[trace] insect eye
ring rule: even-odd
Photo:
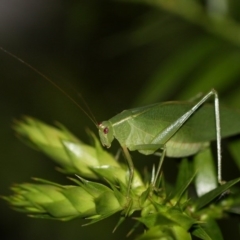
[[[103,129],[104,134],[106,134],[110,131],[109,130],[107,127]]]

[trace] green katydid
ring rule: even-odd
[[[130,171],[128,193],[129,193],[133,176],[133,165],[131,157],[128,150],[132,151],[136,150],[143,154],[147,155],[152,154],[159,150],[163,151],[155,178],[153,182],[153,186],[155,185],[164,156],[175,157],[186,157],[197,153],[207,146],[209,141],[217,139],[218,176],[219,183],[222,183],[221,168],[221,136],[227,136],[235,133],[236,129],[231,127],[231,129],[223,127],[222,132],[220,129],[220,116],[218,94],[213,88],[209,93],[202,97],[197,103],[189,102],[171,102],[159,103],[148,106],[126,110],[110,119],[99,124],[99,133],[102,144],[107,147],[111,147],[111,143],[115,137],[122,147],[128,163]],[[213,95],[215,99],[214,106],[209,104],[203,104]],[[227,110],[228,114],[232,114],[231,110]],[[226,116],[226,111],[222,116]],[[238,126],[240,127],[240,122]]]
[[[56,87],[84,112],[97,127],[99,131],[100,140],[103,146],[110,147],[115,137],[119,142],[122,148],[128,163],[130,173],[127,194],[129,196],[131,185],[133,178],[134,166],[129,151],[136,150],[145,155],[153,154],[157,151],[162,151],[159,165],[152,184],[154,187],[165,155],[171,157],[185,157],[195,154],[208,146],[210,141],[217,140],[218,178],[218,182],[222,184],[221,163],[221,137],[227,137],[239,133],[240,129],[240,111],[232,110],[228,108],[223,108],[219,112],[219,102],[217,92],[213,89],[205,95],[197,102],[170,102],[158,103],[143,107],[126,110],[118,114],[107,121],[97,124],[82,107],[53,81],[32,66],[0,46],[2,51],[20,61]],[[214,96],[214,105],[206,103],[211,96]],[[220,130],[220,118],[223,123]]]

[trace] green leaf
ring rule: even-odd
[[[155,226],[162,225],[160,226],[167,225],[176,225],[176,222],[171,219],[169,219],[166,215],[159,213],[153,213],[155,214],[150,214],[146,216],[140,218],[136,218],[139,219],[137,220],[143,223],[147,228],[151,228]]]
[[[203,65],[199,72],[193,81],[189,83],[190,85],[188,89],[184,89],[181,93],[180,98],[188,98],[193,96],[201,90],[201,91],[206,92],[214,86],[219,91],[223,90],[229,87],[236,81],[235,77],[240,73],[238,64],[236,63],[240,61],[239,52],[235,53],[227,49],[225,50],[213,55],[210,60],[211,61],[206,62],[205,66]]]
[[[110,215],[118,211],[122,210],[122,208],[119,203],[115,196],[116,195],[112,192],[108,192],[110,191],[102,193],[99,197],[95,199],[96,208],[96,212],[100,215]]]
[[[220,229],[218,225],[215,220],[211,218],[206,218],[208,219],[204,219],[205,223],[203,226],[204,229],[209,236],[211,240],[224,240]]]
[[[111,191],[113,191],[106,186],[102,184],[86,180],[78,176],[78,178],[82,181],[80,182],[75,179],[70,178],[72,179],[71,180],[75,182],[83,188],[90,194],[95,198],[96,198],[104,192]]]
[[[195,173],[191,174],[193,175],[190,175],[188,179],[187,178],[183,179],[183,178],[181,179],[182,185],[175,189],[175,192],[172,193],[173,196],[171,200],[174,204],[175,205],[177,205],[180,201],[181,200],[183,195],[189,186],[192,182],[195,176]],[[183,163],[182,168],[181,167],[180,171],[186,168],[187,166],[187,164],[185,163]],[[183,200],[184,201],[188,200],[186,198],[186,194],[185,197]],[[188,173],[186,173],[186,176],[188,176]]]
[[[192,231],[192,235],[193,235],[203,240],[212,240],[212,239],[205,230],[205,229],[200,226],[198,226]]]
[[[216,188],[217,188],[217,177],[211,152],[210,148],[205,149],[207,150],[202,151],[194,156],[194,164],[195,172],[197,172],[195,180],[195,185],[198,196],[201,196]]]
[[[195,211],[196,211],[202,208],[211,202],[216,198],[226,191],[231,187],[240,181],[240,178],[236,178],[238,179],[235,179],[226,183],[211,191],[199,198],[194,201],[193,202],[193,206]]]
[[[174,240],[174,236],[170,228],[170,227],[166,229],[166,227],[159,226],[155,226],[147,231],[143,234],[136,238],[135,240],[155,240],[159,239],[170,240]]]
[[[183,212],[176,208],[171,208],[166,211],[159,212],[152,214],[147,215],[137,219],[143,223],[149,228],[151,228],[155,226],[162,225],[160,226],[167,225],[176,225],[180,226],[187,231],[192,227],[192,225],[196,223],[197,221],[194,219],[190,217]]]
[[[188,159],[184,158],[186,159],[182,159],[180,165],[179,164],[178,174],[176,182],[176,188],[178,189],[180,187],[191,178],[193,172],[192,168],[192,164],[191,163]]]
[[[174,55],[168,58],[159,68],[147,82],[143,92],[138,94],[138,97],[135,102],[133,106],[147,104],[159,101],[159,99],[165,99],[170,94],[172,90],[172,86],[179,84],[179,81],[189,74],[189,71],[198,65],[208,54],[213,52],[213,50],[219,48],[219,43],[214,39],[204,36],[203,37],[195,39],[185,46],[183,46],[176,51]],[[199,89],[204,90],[201,88],[199,88],[196,93],[196,90],[191,97],[200,91]],[[158,80],[161,79],[161,81]],[[186,89],[189,90],[189,88]]]
[[[155,226],[147,231],[143,234],[139,236],[136,240],[177,240],[190,240],[192,239],[190,233],[186,231],[182,228],[178,226],[168,226],[170,227],[164,226]]]
[[[191,228],[193,224],[197,223],[197,220],[189,216],[183,211],[177,208],[170,208],[166,213],[166,214],[168,217],[170,219],[176,222],[176,224],[180,226],[187,231]]]
[[[240,145],[240,140],[236,140],[231,142],[230,142],[228,146],[229,149],[232,155],[234,160],[237,165],[239,170],[240,170],[240,151],[239,153]]]

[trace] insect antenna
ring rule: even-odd
[[[56,83],[47,76],[35,68],[31,65],[7,50],[0,46],[0,50],[17,60],[39,75],[49,82],[52,85],[56,88],[64,95],[81,110],[93,123],[97,128],[98,126],[97,122],[93,114],[83,97],[81,95],[81,99],[82,99],[85,106],[88,111],[88,112],[72,97],[65,91]]]
[[[91,109],[87,103],[84,98],[81,94],[82,93],[78,93],[78,95],[81,99],[83,103],[88,111],[89,116],[93,119],[93,122],[94,120],[96,125],[97,121]]]

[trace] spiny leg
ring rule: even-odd
[[[221,170],[222,172],[221,162],[222,164],[221,149],[221,135],[220,122],[220,118],[219,101],[217,92],[213,89],[212,90],[200,99],[193,107],[174,122],[172,123],[166,128],[158,134],[156,136],[152,141],[150,144],[157,144],[159,143],[165,145],[171,138],[184,124],[198,109],[200,107],[213,95],[214,95],[215,118],[216,128],[217,149],[218,169],[218,180],[219,184],[223,184]]]

